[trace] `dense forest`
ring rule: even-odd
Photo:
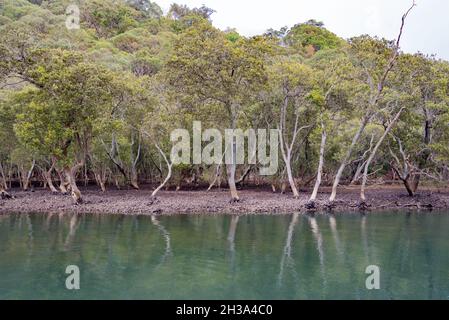
[[[66,0],[1,0],[0,5],[0,190],[2,198],[11,197],[11,187],[26,190],[44,186],[54,193],[70,194],[76,204],[83,201],[80,185],[96,184],[104,191],[110,188],[139,188],[143,185],[153,185],[153,197],[163,188],[212,188],[222,185],[228,187],[233,201],[239,201],[239,188],[271,186],[274,192],[291,192],[298,198],[301,188],[311,188],[309,207],[313,208],[320,186],[332,187],[330,204],[336,199],[339,185],[360,186],[360,203],[366,203],[365,190],[368,185],[402,184],[407,195],[414,196],[422,185],[447,186],[449,179],[449,63],[433,56],[403,53],[400,49],[401,36],[407,29],[407,16],[419,8],[411,7],[398,22],[398,37],[392,41],[365,35],[343,40],[327,29],[322,22],[311,20],[253,37],[243,37],[236,29],[220,30],[212,25],[214,10],[206,7],[194,8],[173,4],[166,15],[157,4],[146,0],[87,0],[75,2]],[[178,128],[192,129],[192,121],[201,121],[204,127],[224,129],[231,128],[279,129],[280,139],[279,150],[280,168],[275,176],[260,176],[256,165],[174,165],[170,159],[171,147],[170,132]],[[79,23],[79,28],[67,28],[67,18],[73,24]],[[77,3],[79,10],[66,10]]]

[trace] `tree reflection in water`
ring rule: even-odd
[[[160,222],[155,216],[151,216],[151,221],[153,225],[157,227],[165,241],[165,250],[163,255],[159,264],[156,268],[157,268],[165,263],[168,258],[172,255],[171,241],[170,234],[167,230]]]
[[[292,248],[292,241],[295,227],[298,222],[299,215],[298,213],[294,213],[290,222],[287,234],[286,242],[284,247],[280,265],[280,271],[278,277],[278,287],[281,287],[284,275],[285,266],[290,267],[295,276],[293,277],[297,278],[297,273],[294,267],[295,263],[293,258],[291,254]]]

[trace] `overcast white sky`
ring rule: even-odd
[[[155,0],[166,12],[172,2],[186,4],[190,7],[198,7],[203,4],[217,11],[212,17],[214,25],[222,29],[229,27],[236,28],[241,34],[249,36],[262,33],[269,28],[279,29],[283,26],[289,26],[312,19],[323,21],[326,27],[343,38],[364,34],[376,35],[390,39],[394,39],[397,35],[402,15],[411,4],[413,0]],[[435,53],[440,58],[449,60],[449,0],[416,0],[417,6],[412,13],[407,23],[402,43],[402,50],[413,53],[418,51],[430,54]]]

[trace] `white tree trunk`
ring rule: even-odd
[[[53,168],[52,168],[48,171],[44,172],[44,175],[48,186],[52,193],[58,193],[58,191],[55,187],[52,180],[52,172]]]
[[[285,162],[287,173],[288,180],[292,191],[294,196],[294,198],[298,199],[300,197],[299,192],[296,186],[293,175],[291,167],[291,162],[290,155],[287,155],[286,159],[285,157]]]
[[[157,143],[155,143],[155,145],[158,150],[164,159],[164,160],[166,163],[168,168],[168,172],[166,177],[162,183],[153,191],[152,196],[153,197],[155,197],[158,193],[167,183],[170,179],[172,175],[172,168],[173,164],[168,160],[165,154],[162,149],[161,149]]]
[[[79,204],[83,203],[83,200],[81,192],[78,187],[76,181],[76,175],[79,169],[83,167],[84,165],[84,161],[81,161],[81,162],[77,164],[71,168],[67,165],[64,169],[64,173],[68,183],[69,184],[72,198],[73,199],[75,204]]]
[[[344,157],[335,177],[330,198],[329,197],[329,202],[331,202],[335,201],[337,193],[337,191],[342,175],[345,169],[352,154],[353,150],[357,144],[367,125],[369,121],[370,118],[367,114],[363,119],[357,132],[353,138],[352,142]]]
[[[35,167],[36,161],[33,159],[31,166],[26,175],[24,178],[22,188],[23,186],[23,190],[26,191],[29,189],[30,181]]]
[[[398,120],[400,116],[405,108],[401,108],[389,125],[382,136],[379,140],[374,148],[371,153],[367,161],[365,166],[363,175],[361,188],[360,199],[362,203],[366,201],[365,191],[368,178],[369,167],[371,163],[376,155],[378,150],[385,139],[390,132],[393,128],[395,124]]]
[[[325,146],[326,146],[327,134],[327,133],[323,123],[322,126],[322,130],[321,141],[319,159],[319,165],[317,171],[317,175],[315,185],[311,196],[309,200],[310,203],[314,203],[316,200],[318,193],[320,185],[321,187],[322,175],[324,166]]]

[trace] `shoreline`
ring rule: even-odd
[[[59,194],[53,194],[49,191],[41,189],[27,192],[12,189],[10,192],[14,199],[0,200],[0,214],[13,213],[57,213],[114,214],[137,215],[176,215],[188,214],[233,215],[237,214],[250,215],[279,215],[314,212],[319,213],[350,213],[391,210],[428,211],[449,209],[449,190],[424,189],[413,198],[409,197],[403,189],[399,187],[388,186],[371,188],[367,190],[368,208],[364,210],[359,210],[359,187],[342,187],[331,211],[327,206],[327,200],[331,191],[324,187],[316,201],[317,206],[316,210],[307,210],[306,205],[310,195],[309,190],[302,191],[300,199],[294,199],[291,193],[284,194],[276,193],[266,190],[254,190],[248,189],[240,190],[241,202],[230,204],[229,195],[227,189],[208,191],[201,190],[195,191],[161,191],[155,200],[151,196],[151,188],[144,188],[140,190],[110,190],[103,193],[93,187],[82,188],[85,203],[78,205],[74,205],[70,196]]]

